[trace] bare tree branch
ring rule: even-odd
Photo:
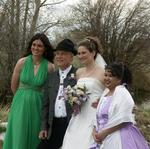
[[[62,0],[62,1],[50,3],[44,4],[43,2],[41,6],[43,7],[44,6],[50,6],[58,4],[60,4],[66,1],[67,0]],[[46,1],[47,0],[45,0],[45,1]]]

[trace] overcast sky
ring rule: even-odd
[[[61,5],[68,5],[76,3],[81,0],[67,0]],[[126,0],[131,4],[133,4],[139,0]],[[90,0],[94,2],[98,0]],[[149,1],[150,0],[148,0],[148,1]]]
[[[79,2],[81,0],[66,0],[66,1],[60,4],[56,5],[56,7],[58,11],[58,13],[61,13],[61,15],[63,11],[68,10],[66,9],[70,6],[68,5],[73,5]],[[133,5],[131,4],[134,4],[139,0],[127,0],[130,7],[131,6]],[[96,0],[90,0],[94,2],[94,1],[98,1]],[[146,0],[149,1],[150,1],[150,0]]]
[[[61,18],[65,16],[65,14],[69,12],[69,9],[68,9],[70,5],[74,5],[80,1],[81,0],[66,0],[66,1],[60,4],[55,5],[53,9],[54,9],[55,13],[55,15],[56,15]],[[131,6],[132,7],[138,0],[127,0],[130,7]],[[55,28],[51,29],[53,30],[50,29],[51,34],[54,34],[52,33],[54,30],[61,31],[61,29]],[[94,1],[98,1],[96,0],[90,0],[94,2]],[[150,1],[150,0],[146,0],[149,1]],[[48,0],[50,1],[52,0]],[[48,13],[47,15],[49,15]]]

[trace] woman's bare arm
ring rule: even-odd
[[[11,84],[11,89],[13,93],[14,95],[18,87],[19,83],[20,72],[22,67],[24,63],[25,58],[20,58],[22,59],[19,59],[15,67],[12,75]]]
[[[120,124],[115,126],[107,129],[105,129],[96,134],[95,136],[97,140],[102,141],[110,134],[124,127],[125,127],[126,123],[122,123]]]

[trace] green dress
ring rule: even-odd
[[[40,141],[38,137],[40,129],[41,115],[41,111],[42,101],[43,95],[42,88],[48,75],[48,61],[44,58],[42,59],[37,73],[34,76],[34,68],[33,64],[32,57],[30,54],[26,59],[24,65],[20,74],[20,83],[18,89],[15,94],[13,100],[9,115],[7,128],[5,137],[4,142],[3,149],[36,149]]]

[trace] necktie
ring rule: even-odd
[[[60,77],[60,85],[63,85],[63,83],[65,76],[64,72],[62,70]]]
[[[66,112],[65,102],[64,95],[64,83],[63,85],[64,81],[65,77],[66,79],[66,74],[62,71],[59,72],[60,77],[60,81],[58,94],[56,99],[55,106],[55,117],[66,117],[67,113]]]
[[[59,95],[59,99],[65,98],[64,97],[64,91],[63,84],[65,76],[64,72],[62,70],[60,77],[60,87],[59,92],[60,90]]]

